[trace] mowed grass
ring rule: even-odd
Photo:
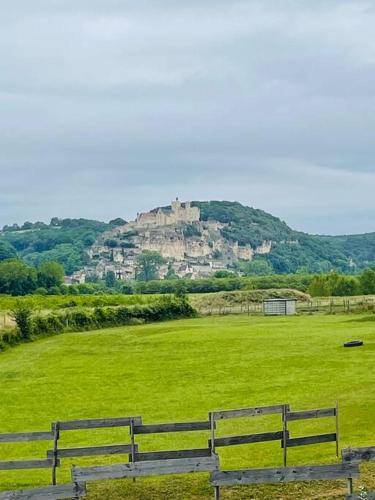
[[[210,410],[284,403],[289,403],[294,410],[332,406],[339,400],[341,446],[375,445],[375,323],[372,316],[346,315],[319,315],[275,318],[239,316],[209,317],[80,333],[69,333],[22,345],[0,354],[0,433],[49,429],[51,421],[141,414],[145,423],[205,420]],[[107,482],[90,485],[90,499],[164,499],[213,498],[206,473],[189,476]],[[342,481],[326,484],[321,483],[243,488],[223,488],[223,498],[340,498],[346,488]],[[276,466],[283,464],[280,442],[232,447],[218,450],[223,467],[234,468]],[[149,450],[206,447],[208,432],[166,434],[139,437],[140,449]],[[63,432],[60,446],[129,443],[128,428],[93,431]],[[218,435],[264,432],[281,429],[280,419],[277,415],[218,423]],[[289,459],[290,465],[336,462],[334,442],[320,445],[290,449]],[[12,489],[49,483],[50,471],[0,471],[0,489]],[[0,445],[0,459],[43,457],[52,443]],[[290,430],[294,436],[334,431],[334,418],[293,423]],[[125,461],[123,456],[65,460],[58,472],[59,481],[68,482],[70,464],[102,464]],[[356,484],[375,485],[375,471],[370,465]],[[358,338],[366,342],[362,348],[343,349],[342,342]]]

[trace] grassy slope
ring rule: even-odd
[[[338,398],[341,402],[341,445],[373,445],[375,440],[375,393],[372,389],[374,383],[375,337],[375,321],[362,321],[360,316],[309,316],[290,318],[273,318],[237,316],[203,318],[150,325],[62,335],[15,348],[0,355],[0,432],[48,429],[52,420],[140,414],[147,423],[205,419],[209,410],[287,402],[295,409],[332,405]],[[148,498],[163,499],[212,498],[206,474],[183,478],[144,479],[134,484],[129,481],[101,484],[91,488],[90,498]],[[276,466],[281,464],[282,457],[279,443],[235,447],[220,451],[223,467]],[[251,498],[285,498],[315,498],[318,493],[343,491],[343,483],[332,483],[330,487],[317,485],[313,495],[310,485],[245,490],[226,489],[222,498]],[[207,434],[143,436],[139,441],[147,449],[205,446]],[[72,432],[63,434],[62,443],[67,445],[127,442],[127,430],[119,429],[76,434]],[[290,450],[290,464],[329,462],[335,460],[333,443]],[[277,417],[265,417],[248,421],[221,423],[219,432],[248,433],[279,429],[280,425]],[[1,490],[47,482],[50,474],[45,471],[0,473]],[[9,457],[33,457],[38,451],[43,456],[45,446],[41,443],[29,445],[1,445],[0,460]],[[330,431],[330,421],[295,423],[290,431],[298,434]],[[341,347],[343,340],[362,338],[366,345],[360,349],[345,350]],[[58,475],[61,481],[68,480],[70,462],[66,460]],[[95,459],[74,459],[75,464],[102,463],[107,458],[99,457]]]

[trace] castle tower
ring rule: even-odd
[[[179,211],[181,207],[181,203],[178,198],[177,196],[176,199],[176,200],[171,202],[171,207],[173,212],[177,212]]]

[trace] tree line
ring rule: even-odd
[[[113,294],[118,293],[130,295],[135,294],[168,294],[207,293],[225,291],[260,289],[273,289],[288,288],[307,292],[312,296],[347,296],[375,294],[375,270],[371,268],[364,270],[361,274],[352,276],[333,272],[315,275],[298,273],[294,274],[282,274],[243,276],[227,271],[218,271],[212,277],[194,280],[188,278],[178,279],[171,267],[168,272],[165,280],[156,279],[159,262],[156,255],[148,255],[140,254],[136,281],[125,281],[117,280],[113,272],[109,272],[103,280],[96,279],[92,282],[67,286],[64,282],[64,269],[61,264],[51,261],[45,261],[34,267],[16,258],[0,260],[0,294],[19,296],[32,294],[49,295]]]
[[[365,269],[362,273],[356,276],[348,276],[335,272],[314,276],[308,288],[310,295],[314,297],[335,296],[345,296],[366,295],[375,294],[375,269]]]
[[[64,267],[55,262],[43,262],[36,268],[28,265],[22,261],[15,258],[4,260],[0,262],[0,293],[9,295],[20,296],[35,293],[45,294],[50,293],[56,293],[63,284],[64,276]]]

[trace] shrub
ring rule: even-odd
[[[91,314],[83,310],[81,311],[73,311],[68,314],[66,320],[67,318],[70,328],[74,328],[75,327],[79,330],[89,329],[89,327],[92,327],[94,322]]]
[[[102,326],[106,326],[111,323],[110,318],[111,320],[111,315],[105,308],[101,307],[96,307],[94,311],[92,316],[93,320],[99,327]]]
[[[13,310],[11,314],[16,323],[19,332],[22,339],[27,340],[25,339],[30,339],[32,331],[31,319],[32,313],[32,309],[25,303],[18,302]]]
[[[61,317],[52,314],[44,317],[38,316],[33,319],[33,333],[37,335],[42,335],[60,333],[64,331],[65,325]]]

